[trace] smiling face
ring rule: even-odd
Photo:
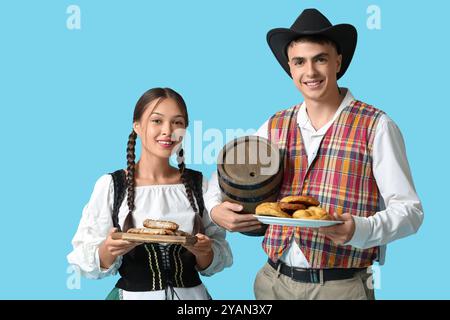
[[[330,42],[318,43],[300,40],[292,42],[288,47],[287,52],[290,70],[294,83],[306,100],[312,100],[318,102],[325,102],[332,96],[337,93],[337,74],[341,68],[342,56],[338,54],[336,49]]]
[[[142,150],[154,156],[162,158],[169,158],[180,144],[185,132],[187,124],[186,117],[183,111],[174,99],[170,98],[160,98],[151,102],[147,107],[140,120],[133,123],[133,128],[141,140],[142,146]]]

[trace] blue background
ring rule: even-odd
[[[0,58],[1,224],[0,299],[103,299],[118,279],[89,280],[81,279],[81,289],[69,290],[66,284],[68,278],[66,258],[84,206],[98,177],[125,165],[125,145],[130,131],[133,108],[140,95],[150,87],[169,86],[180,92],[186,100],[192,121],[203,120],[203,129],[257,128],[276,111],[299,103],[301,97],[268,48],[265,37],[268,30],[277,27],[289,27],[302,10],[309,7],[317,7],[334,23],[352,23],[359,30],[359,42],[352,65],[338,84],[350,87],[355,96],[384,110],[399,125],[406,140],[407,151],[416,187],[425,209],[425,221],[418,234],[389,244],[386,263],[381,269],[381,289],[375,291],[378,299],[449,299],[450,280],[446,275],[450,259],[447,237],[450,221],[448,210],[448,119],[450,115],[446,89],[449,70],[446,25],[450,8],[448,1],[364,1],[215,1],[201,0],[181,1],[9,1],[0,2]],[[234,253],[234,266],[204,281],[215,299],[253,299],[253,278],[266,259],[258,239],[235,234],[227,234]],[[70,30],[66,28],[67,6],[77,4],[81,10],[81,30]],[[369,30],[366,25],[367,9],[373,3],[381,8],[381,30]],[[190,165],[209,176],[215,167],[212,163]]]

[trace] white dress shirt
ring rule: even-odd
[[[351,240],[346,244],[362,249],[380,246],[380,254],[378,260],[380,264],[384,264],[386,244],[395,240],[416,233],[423,220],[423,211],[421,203],[416,193],[406,155],[404,140],[398,127],[385,113],[380,118],[376,128],[373,144],[373,159],[372,168],[380,193],[380,211],[370,217],[353,216],[355,223],[355,231]],[[306,106],[303,102],[297,115],[297,122],[301,132],[308,159],[308,166],[312,163],[317,154],[322,140],[328,129],[338,117],[344,108],[349,105],[354,98],[349,89],[341,104],[331,120],[318,130],[314,129],[308,116]],[[283,254],[281,258],[287,265],[302,268],[310,268],[309,263],[293,238],[289,248]],[[217,173],[213,173],[208,191],[205,197],[205,204],[209,213],[214,206],[221,204],[221,196],[217,178]],[[268,119],[259,129],[255,135],[267,138],[268,134]]]
[[[108,270],[100,268],[99,251],[99,246],[104,241],[113,225],[112,218],[112,210],[114,198],[114,190],[112,176],[108,174],[99,178],[96,183],[90,199],[84,208],[78,229],[72,241],[73,250],[67,257],[69,263],[76,266],[84,277],[97,279],[116,274],[122,262],[122,256],[118,257]],[[190,204],[183,184],[172,184],[168,185],[135,186],[135,209],[133,213],[133,222],[136,227],[142,227],[144,219],[153,219],[174,221],[179,225],[179,229],[189,233],[193,232],[193,219],[195,214]],[[214,258],[209,267],[199,273],[205,276],[210,276],[232,265],[232,254],[228,243],[225,239],[226,231],[211,222],[209,215],[205,212],[202,219],[205,227],[205,234],[213,240],[212,248],[214,253]],[[180,299],[209,299],[206,287],[202,284],[193,288],[175,288],[176,293]],[[124,299],[149,299],[156,300],[165,298],[165,290],[142,292],[128,292],[122,289],[120,293]],[[125,199],[122,203],[119,212],[119,223],[122,227],[128,212],[128,206]],[[208,187],[207,179],[203,180],[203,192],[205,193]]]

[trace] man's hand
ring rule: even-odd
[[[262,227],[262,224],[251,214],[244,214],[236,213],[243,210],[243,206],[239,204],[228,202],[224,202],[219,205],[215,206],[211,211],[211,218],[215,223],[229,231],[236,232],[248,232],[256,230]]]
[[[355,223],[353,218],[350,213],[345,213],[341,215],[334,214],[335,220],[343,221],[344,223],[327,227],[323,227],[319,228],[319,232],[324,235],[328,238],[332,240],[336,244],[341,245],[346,243],[351,240],[355,231]]]

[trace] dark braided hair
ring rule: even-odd
[[[186,168],[184,161],[182,160],[178,165],[179,171],[181,175],[181,180],[185,188],[187,196],[191,206],[195,213],[194,223],[193,228],[193,233],[194,235],[198,233],[204,233],[204,228],[201,217],[202,213],[200,212],[198,207],[196,204],[194,196],[195,190],[192,190],[188,180],[185,168]],[[178,156],[183,160],[184,151],[183,149],[180,149]],[[199,195],[196,195],[197,200]]]
[[[135,188],[135,147],[137,136],[136,132],[133,130],[130,134],[128,139],[127,150],[127,172],[126,177],[127,197],[127,201],[129,212],[125,220],[124,225],[124,231],[126,232],[128,229],[133,227],[132,217],[132,213],[135,208],[134,202],[135,192],[134,186]]]
[[[168,88],[154,88],[145,92],[138,101],[135,108],[133,118],[133,123],[140,121],[148,106],[155,100],[159,99],[155,107],[162,101],[165,99],[170,98],[174,100],[184,114],[187,128],[189,122],[186,105],[182,96],[172,89]],[[123,231],[124,232],[133,227],[132,214],[135,208],[134,202],[135,196],[135,147],[137,136],[136,132],[133,129],[129,137],[127,147],[127,172],[126,177],[127,201],[129,212],[125,220]],[[185,174],[185,164],[183,162],[178,165],[181,176],[182,183],[184,184],[189,201],[195,213],[198,213],[198,209],[195,203],[193,192],[190,187]],[[182,157],[184,152],[181,148],[181,151],[180,157]]]
[[[179,171],[181,175],[181,180],[185,187],[187,196],[190,203],[195,213],[199,213],[194,198],[193,191],[190,186],[187,180],[185,170],[186,167],[184,161],[181,161],[178,165]],[[179,154],[179,158],[183,158],[184,153],[184,149],[180,149]]]

